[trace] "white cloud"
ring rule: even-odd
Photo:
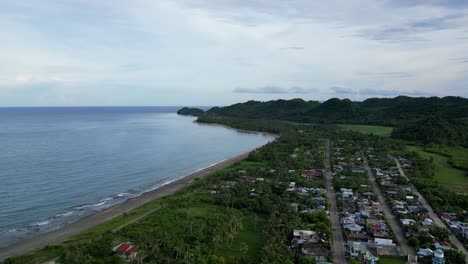
[[[432,94],[449,94],[467,96],[468,91],[459,88],[468,81],[466,64],[452,59],[466,57],[468,53],[468,11],[464,8],[450,8],[437,2],[429,5],[414,2],[409,5],[372,0],[358,1],[330,0],[325,4],[308,0],[282,1],[246,1],[168,0],[152,1],[148,0],[100,2],[75,0],[40,3],[33,1],[6,1],[0,2],[0,49],[0,105],[13,104],[123,104],[128,105],[126,98],[133,104],[227,104],[246,99],[266,100],[299,94],[307,99],[326,99],[337,94],[328,87],[341,85],[350,89],[412,92],[426,90]],[[265,82],[282,89],[288,93],[232,93],[232,87],[264,87]],[[293,90],[286,87],[315,87],[315,93]],[[20,87],[15,97],[11,87]],[[415,38],[425,41],[402,41]],[[192,96],[180,96],[181,91]]]

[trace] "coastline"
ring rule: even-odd
[[[219,126],[224,128],[234,130],[243,133],[248,133],[259,134],[268,135],[273,137],[276,139],[280,135],[269,132],[259,131],[255,131],[237,128],[228,126],[223,124],[213,123],[209,123],[199,122],[196,120],[193,121],[193,122],[200,125],[215,126]]]
[[[99,212],[92,214],[59,229],[36,236],[19,242],[0,249],[0,261],[3,261],[7,258],[23,254],[32,251],[37,250],[47,245],[57,244],[64,241],[70,237],[78,234],[98,225],[108,221],[124,213],[139,207],[151,201],[171,194],[181,189],[190,185],[195,179],[204,177],[218,170],[226,167],[246,158],[254,150],[243,153],[234,157],[223,160],[212,165],[194,172],[184,177],[162,186],[154,190],[146,192],[139,196],[130,199]]]

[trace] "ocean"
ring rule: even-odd
[[[195,118],[175,114],[179,107],[53,107],[49,108],[0,108],[0,248],[39,234],[57,229],[81,218],[176,180],[191,173],[223,160],[256,148],[274,139],[271,135],[238,131],[219,126],[194,123]]]

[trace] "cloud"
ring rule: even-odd
[[[461,57],[459,58],[455,58],[449,60],[454,61],[461,63],[468,63],[468,57]]]
[[[306,48],[299,46],[291,46],[289,47],[283,47],[279,49],[281,50],[303,50]]]
[[[370,97],[392,97],[401,95],[414,96],[430,96],[433,94],[426,92],[414,90],[412,91],[407,91],[391,89],[373,89],[369,88],[365,89],[355,89],[339,87],[331,87],[330,89],[336,94],[348,96],[356,96],[365,98]]]
[[[439,6],[449,8],[453,8],[468,7],[468,1],[464,0],[390,0],[386,3],[391,6],[407,7],[416,6]]]
[[[340,87],[337,86],[329,88],[334,91],[337,94],[350,94],[355,92],[352,89],[348,88]]]
[[[406,72],[400,72],[397,71],[393,72],[356,72],[356,75],[364,77],[373,78],[405,78],[414,76],[414,74]]]
[[[400,24],[401,25],[388,25],[360,30],[356,35],[356,36],[373,40],[391,42],[414,41],[423,41],[428,40],[423,37],[424,33],[457,28],[464,26],[463,20],[465,16],[461,14],[448,14],[448,15],[417,20]]]
[[[266,87],[248,88],[242,88],[238,87],[233,90],[234,93],[244,93],[265,94],[305,94],[317,92],[317,89],[311,88],[306,88],[295,86],[289,88],[285,88],[274,86],[264,86]]]

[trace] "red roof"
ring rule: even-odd
[[[118,247],[116,251],[119,253],[122,253],[126,252],[131,245],[132,244],[127,243],[123,243],[125,244],[122,244]]]
[[[443,216],[442,214],[442,218],[449,219],[447,220],[452,220],[455,218],[452,216],[444,214]]]
[[[450,246],[452,245],[448,242],[444,241],[440,241],[439,244],[443,246]]]
[[[372,230],[377,231],[383,230],[382,229],[382,227],[378,225],[373,225],[372,228]]]
[[[132,246],[131,248],[127,249],[128,250],[124,253],[130,254],[134,252],[137,248],[138,247]]]

